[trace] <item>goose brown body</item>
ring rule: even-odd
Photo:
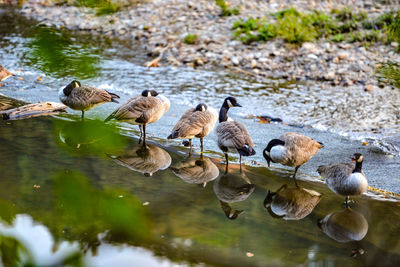
[[[242,156],[251,156],[256,154],[256,151],[254,149],[254,144],[249,133],[246,128],[242,123],[234,121],[228,117],[228,112],[229,108],[234,107],[241,107],[241,106],[234,97],[227,97],[224,101],[221,107],[219,115],[219,123],[216,129],[217,136],[218,138],[217,143],[220,149],[224,152],[226,160],[226,168],[228,168],[228,152],[239,153],[240,157],[240,170],[241,168],[241,160]]]
[[[157,121],[169,110],[170,104],[169,99],[155,96],[145,96],[139,95],[134,97],[133,97],[114,111],[106,120],[107,121],[113,119],[120,121],[125,121],[132,124],[138,125],[145,124],[149,124],[153,123]]]
[[[156,91],[152,90],[145,90],[139,95],[135,96],[131,98],[125,103],[118,108],[104,120],[106,122],[113,119],[130,123],[135,125],[139,125],[140,133],[141,133],[139,142],[143,141],[144,146],[146,142],[146,125],[153,123],[157,121],[169,110],[170,106],[170,101],[165,96],[159,95]]]
[[[278,139],[274,139],[269,142],[263,153],[264,158],[266,159],[269,167],[271,161],[275,163],[279,163],[283,165],[296,167],[293,177],[295,179],[298,168],[308,161],[312,157],[323,147],[323,144],[309,137],[296,132],[288,132],[281,135]]]
[[[364,173],[362,171],[360,174],[361,179],[351,179],[351,175],[352,175],[355,168],[355,163],[340,163],[336,164],[321,166],[317,169],[318,173],[324,178],[329,188],[334,192],[340,195],[347,196],[356,195],[360,195],[367,191],[368,183]]]
[[[249,133],[246,128],[241,122],[233,121],[220,122],[216,129],[218,137],[218,145],[221,150],[227,153],[230,149],[234,151],[242,148],[246,146],[254,147],[253,141]]]
[[[88,86],[81,86],[80,82],[76,81],[73,81],[64,88],[59,91],[59,97],[61,102],[72,109],[82,111],[82,117],[84,116],[84,112],[98,105],[109,102],[113,102],[118,103],[117,98],[118,100],[119,96],[115,94],[102,89],[97,88]]]
[[[305,136],[299,133],[293,132],[289,132],[280,136],[279,139],[285,142],[286,152],[281,162],[278,163],[288,166],[300,166],[307,162],[310,158],[314,156],[323,146],[318,142],[307,136]]]
[[[196,110],[196,108],[191,108],[185,112],[176,124],[172,130],[171,135],[167,138],[186,138],[191,139],[196,137],[198,138],[202,138],[208,135],[213,129],[218,118],[218,115],[215,109],[209,108],[203,111],[201,110]]]

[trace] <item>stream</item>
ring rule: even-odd
[[[398,200],[372,192],[354,199],[350,209],[343,206],[344,198],[331,192],[315,171],[319,165],[347,161],[356,152],[364,154],[363,169],[372,187],[400,194],[400,135],[399,116],[400,91],[381,89],[369,92],[331,88],[320,88],[319,84],[295,83],[291,81],[249,77],[222,69],[197,69],[167,66],[149,69],[143,65],[150,59],[139,44],[101,36],[48,28],[37,22],[28,20],[12,9],[0,9],[0,64],[17,75],[0,83],[0,104],[9,101],[5,96],[25,102],[58,101],[58,90],[73,80],[120,94],[120,104],[145,89],[154,89],[171,99],[171,108],[165,116],[147,128],[149,144],[145,151],[138,143],[138,127],[123,123],[101,123],[119,104],[107,103],[85,113],[86,121],[80,121],[80,112],[68,109],[68,114],[15,121],[0,121],[0,253],[4,266],[27,262],[37,266],[82,263],[86,266],[130,266],[213,266],[269,266],[273,265],[360,266],[400,266],[400,213]],[[206,157],[202,161],[196,153],[193,158],[187,158],[188,149],[182,146],[180,141],[167,140],[170,131],[183,112],[201,102],[219,109],[225,96],[234,95],[243,108],[230,109],[229,115],[245,124],[255,142],[256,156],[245,159],[245,171],[241,173],[237,164],[232,164],[228,173],[224,173],[224,158],[217,146],[215,132],[205,138]],[[288,131],[297,131],[324,143],[325,147],[298,171],[299,187],[295,186],[291,176],[293,169],[274,164],[268,169],[261,153],[269,141]],[[285,215],[277,206],[280,201],[292,206],[296,212]],[[281,118],[283,123],[263,123],[260,114]],[[187,175],[178,172],[183,165],[189,166],[198,173]],[[199,151],[199,141],[194,139],[195,149]],[[232,161],[238,163],[238,157],[232,156]],[[16,107],[22,103],[10,101]]]

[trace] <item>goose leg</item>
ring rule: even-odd
[[[81,117],[82,120],[84,120],[84,110],[80,111],[82,112]]]
[[[349,198],[350,197],[346,196],[345,203],[346,208],[350,207],[349,206],[348,204]]]
[[[296,187],[298,187],[297,181],[296,178],[296,174],[300,166],[296,166],[295,171],[293,177]]]
[[[146,126],[144,123],[142,127],[143,127],[143,146],[147,145],[146,144]]]
[[[225,153],[226,164],[225,165],[225,174],[229,173],[228,172],[228,167],[229,163],[228,158],[228,153]]]
[[[140,133],[139,144],[141,143],[143,135],[142,125],[139,124]]]
[[[192,153],[192,139],[189,139],[189,157],[191,157]]]
[[[241,163],[242,155],[240,155],[240,162],[239,160],[240,166],[240,172],[242,172],[242,168]]]
[[[200,137],[201,150],[201,154],[203,154],[203,139],[204,138]]]

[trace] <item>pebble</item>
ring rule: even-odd
[[[236,57],[232,57],[231,59],[232,63],[234,66],[238,66],[239,64],[240,63],[238,58]]]
[[[309,54],[307,57],[311,59],[315,60],[319,59],[317,58],[319,57],[313,54]]]
[[[364,90],[367,92],[370,92],[374,90],[374,86],[375,85],[370,84],[366,85]]]
[[[343,60],[349,57],[349,53],[345,51],[340,52],[338,54],[338,58],[341,60]]]
[[[308,80],[320,81],[328,86],[351,86],[356,81],[363,80],[366,88],[370,85],[379,84],[375,75],[375,67],[380,62],[391,61],[400,62],[400,54],[394,51],[399,45],[396,41],[388,45],[376,43],[366,49],[356,43],[332,43],[326,40],[303,43],[299,49],[288,46],[280,39],[276,39],[263,43],[255,43],[247,45],[232,37],[232,22],[250,17],[265,18],[269,14],[288,7],[294,7],[302,12],[317,9],[328,13],[334,8],[348,5],[348,0],[328,1],[316,1],[290,0],[280,3],[279,1],[235,0],[230,1],[231,6],[240,6],[240,15],[228,17],[220,17],[220,9],[213,1],[205,0],[154,0],[146,1],[131,9],[124,8],[119,12],[105,16],[95,16],[93,10],[84,7],[66,6],[61,7],[51,4],[42,5],[37,1],[24,1],[21,13],[28,17],[35,19],[46,25],[62,27],[70,29],[90,30],[108,36],[116,36],[138,40],[150,53],[158,46],[169,45],[174,57],[166,57],[166,63],[174,65],[207,66],[239,67],[245,69],[251,68],[252,72],[275,78],[292,77],[301,80]],[[364,5],[357,7],[358,11],[374,12],[378,15],[394,8],[389,4],[380,3],[373,6]],[[191,46],[192,49],[181,49],[183,38],[189,33],[196,33],[199,37],[199,42]]]

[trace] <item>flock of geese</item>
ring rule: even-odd
[[[247,129],[241,122],[235,121],[228,117],[229,108],[241,107],[236,98],[229,96],[223,102],[219,112],[203,103],[201,103],[185,112],[178,121],[167,138],[172,139],[189,139],[183,143],[190,146],[189,155],[192,150],[192,138],[200,138],[201,156],[204,150],[203,139],[212,132],[217,121],[219,122],[216,128],[218,146],[225,155],[227,171],[229,162],[228,153],[239,153],[240,171],[242,156],[251,156],[256,154],[253,141]],[[106,118],[105,122],[112,120],[131,123],[139,126],[140,132],[139,144],[146,145],[146,126],[159,120],[170,109],[170,102],[167,97],[159,94],[154,90],[145,90],[140,94],[133,97],[119,107]],[[271,140],[263,151],[263,155],[270,167],[270,162],[295,167],[293,177],[297,185],[295,177],[299,168],[317,153],[319,149],[323,148],[323,144],[299,133],[293,132],[286,132],[276,139]],[[366,177],[362,170],[363,156],[357,152],[352,159],[353,163],[343,163],[321,166],[316,170],[325,179],[328,186],[335,193],[345,196],[347,207],[349,196],[360,195],[367,191],[368,183]],[[74,80],[59,91],[59,97],[61,102],[72,109],[81,111],[83,121],[85,111],[103,103],[112,102],[118,103],[119,96],[105,90],[83,85],[78,81]],[[0,82],[13,75],[13,74],[0,66]]]
[[[160,147],[150,144],[146,144],[146,126],[159,120],[170,109],[170,100],[153,90],[144,90],[141,94],[133,97],[119,107],[106,118],[105,122],[112,120],[127,122],[139,126],[140,134],[139,144],[134,144],[126,153],[116,156],[109,156],[118,164],[148,176],[159,170],[169,169],[177,176],[187,183],[205,185],[216,178],[213,189],[220,202],[223,211],[228,219],[233,220],[245,211],[232,209],[230,203],[245,201],[253,192],[255,187],[241,170],[241,157],[255,155],[254,144],[250,135],[245,126],[240,122],[234,121],[228,117],[228,110],[233,107],[241,107],[236,98],[230,97],[225,98],[219,112],[203,103],[186,111],[174,126],[167,138],[172,139],[189,139],[183,143],[190,147],[189,156],[171,167],[172,159],[168,153]],[[271,140],[263,151],[263,155],[270,167],[270,162],[295,167],[293,176],[296,187],[290,188],[286,184],[282,186],[275,192],[269,191],[264,201],[264,206],[272,217],[287,220],[299,220],[309,215],[321,199],[322,195],[314,190],[298,187],[295,177],[298,169],[317,153],[319,149],[323,148],[323,144],[299,133],[293,132],[286,132],[276,139]],[[318,220],[318,226],[326,235],[339,242],[359,241],[364,238],[368,230],[368,224],[363,215],[349,208],[348,203],[348,197],[363,194],[367,189],[368,183],[365,175],[362,171],[363,156],[357,152],[352,159],[353,163],[343,163],[320,166],[317,170],[320,175],[324,177],[328,186],[333,192],[346,197],[346,209],[328,214],[325,218]],[[79,147],[82,139],[76,145],[69,135],[73,136],[85,127],[92,129],[94,125],[83,123],[85,111],[103,103],[112,102],[118,103],[119,95],[94,87],[84,86],[78,81],[73,81],[59,91],[59,97],[62,103],[71,108],[82,112],[82,123],[74,123],[65,127],[59,137],[66,143]],[[210,158],[203,157],[203,139],[212,132],[218,120],[216,130],[218,147],[224,152],[226,161],[225,174],[219,177],[219,169]],[[228,153],[238,153],[240,157],[240,174],[228,173]],[[200,156],[191,157],[193,138],[199,138],[201,149]],[[0,82],[14,74],[0,66]]]
[[[228,112],[230,108],[241,106],[235,97],[230,96],[225,98],[218,114],[216,110],[202,103],[186,111],[177,122],[167,139],[189,139],[186,143],[190,148],[189,155],[192,150],[192,138],[200,138],[201,156],[204,150],[203,139],[212,132],[217,121],[219,122],[216,128],[218,146],[225,155],[227,171],[229,160],[228,153],[239,153],[240,171],[242,156],[251,156],[256,154],[253,141],[247,129],[241,122],[235,121],[228,117]],[[131,124],[138,125],[141,133],[139,141],[146,146],[146,126],[159,120],[170,109],[170,102],[167,97],[159,94],[154,90],[144,90],[141,94],[133,97],[119,107],[106,118],[105,122],[112,120],[127,122]],[[323,148],[323,144],[299,133],[293,132],[288,132],[275,139],[271,140],[263,151],[263,155],[270,167],[270,162],[295,167],[293,177],[297,185],[295,177],[299,168],[317,153],[319,149]],[[366,177],[362,170],[363,155],[356,153],[352,159],[356,163],[342,163],[330,165],[320,166],[317,171],[325,179],[328,186],[333,192],[346,197],[346,207],[348,203],[348,196],[360,195],[366,192],[368,185]],[[82,111],[82,120],[84,117],[84,112],[100,104],[108,102],[117,102],[118,96],[105,90],[81,85],[79,81],[73,81],[59,91],[59,96],[62,103],[73,109]]]

